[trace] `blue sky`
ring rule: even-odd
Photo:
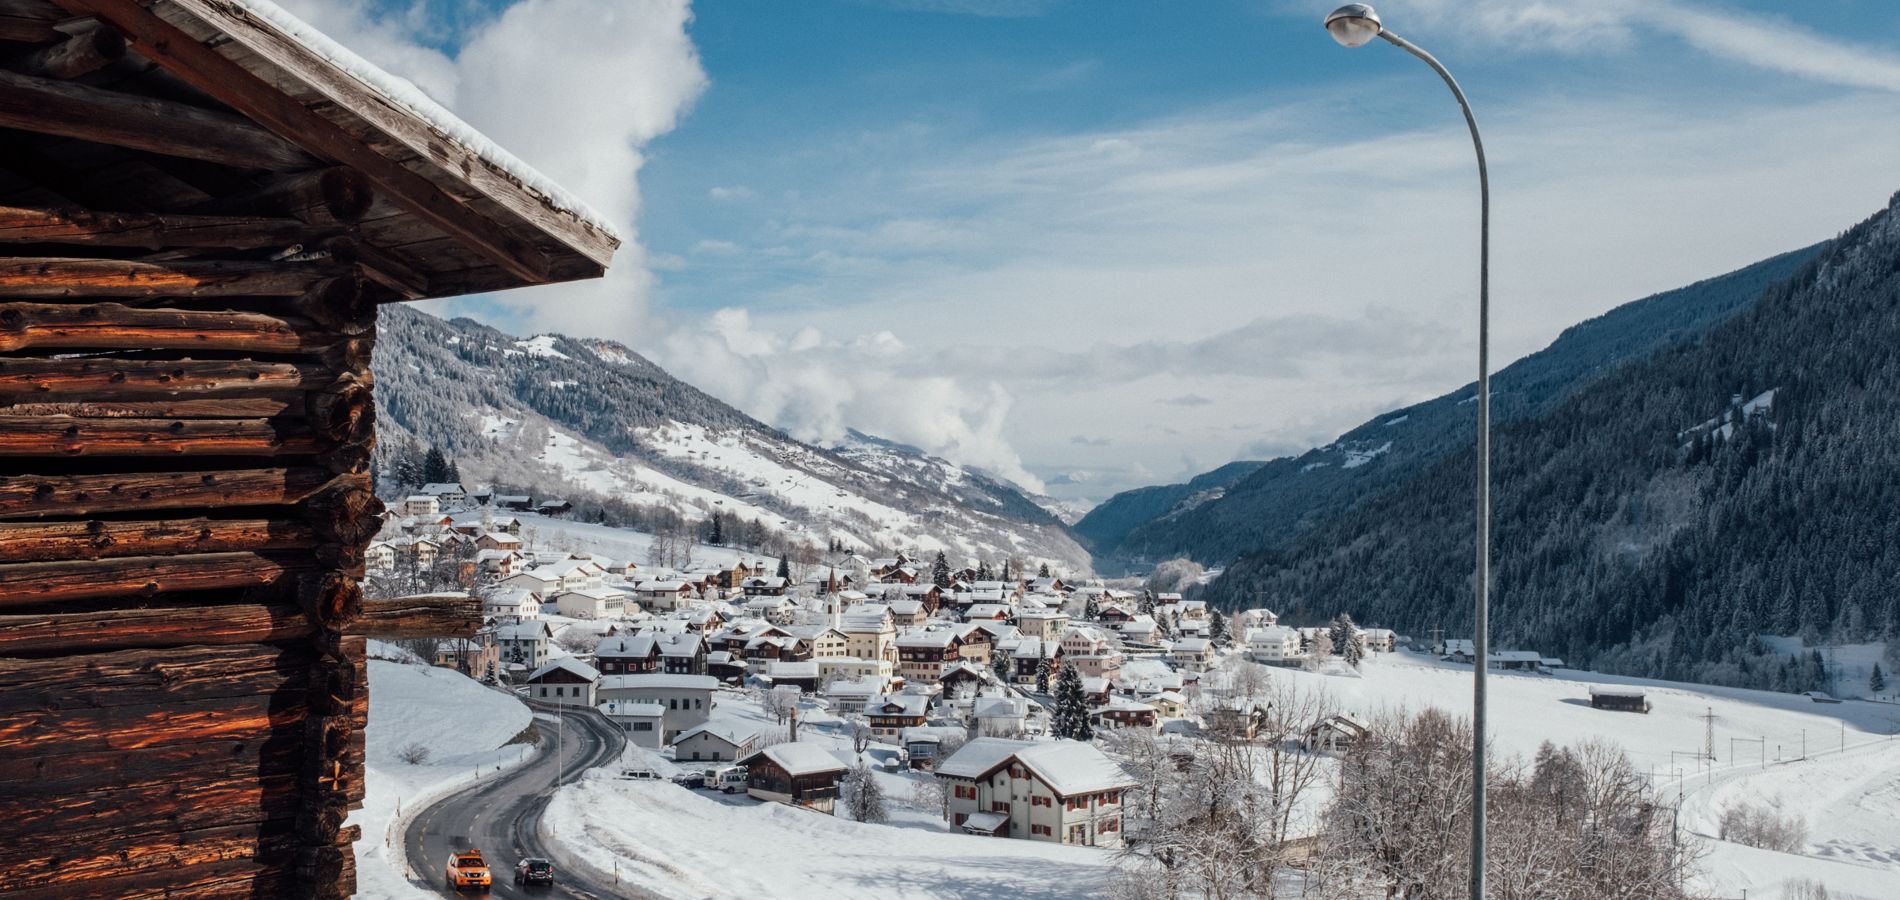
[[[853,427],[903,440],[1077,500],[1317,444],[1379,412],[1469,381],[1476,212],[1470,153],[1455,106],[1429,69],[1384,43],[1347,52],[1318,26],[1330,3],[1246,0],[1171,3],[1063,0],[720,0],[535,0],[303,3],[300,13],[426,89],[560,181],[609,206],[631,238],[607,284],[504,294],[452,307],[513,330],[589,331],[623,339],[696,384],[801,437],[830,441]],[[1438,54],[1460,78],[1484,125],[1496,194],[1496,340],[1505,360],[1541,347],[1566,326],[1616,305],[1831,235],[1870,213],[1900,186],[1900,18],[1885,0],[1684,3],[1673,0],[1400,0],[1379,5],[1389,25]],[[498,32],[548,45],[545,53],[495,53]]]

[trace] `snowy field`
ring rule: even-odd
[[[439,896],[416,888],[406,879],[401,830],[406,823],[403,817],[473,781],[479,769],[485,778],[497,770],[519,764],[531,749],[526,745],[507,743],[528,727],[533,715],[523,703],[449,669],[375,659],[370,660],[370,721],[367,733],[367,794],[363,808],[352,813],[349,823],[362,825],[363,836],[356,846],[359,898],[414,898]],[[427,761],[412,766],[400,754],[414,745],[428,750]],[[373,648],[372,654],[399,652]]]
[[[1621,745],[1640,771],[1652,772],[1668,798],[1681,788],[1685,826],[1705,839],[1709,853],[1702,863],[1701,887],[1723,897],[1776,898],[1789,880],[1804,878],[1824,882],[1835,897],[1900,898],[1900,739],[1900,706],[1862,701],[1822,704],[1791,694],[1665,682],[1569,671],[1557,676],[1493,672],[1488,680],[1493,741],[1501,755],[1528,759],[1544,739],[1567,745],[1598,736]],[[1470,709],[1471,668],[1402,653],[1375,654],[1359,676],[1274,669],[1274,675],[1329,694],[1341,710],[1363,716],[1435,706],[1456,713]],[[1777,853],[1716,840],[1716,818],[1723,806],[1740,799],[1772,803],[1807,820],[1810,840],[1804,854]],[[1597,710],[1587,705],[1590,685],[1643,685],[1653,710],[1648,715]],[[1716,760],[1712,770],[1691,757],[1702,752],[1711,712]]]

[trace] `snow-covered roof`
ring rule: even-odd
[[[534,670],[528,677],[528,681],[537,681],[549,674],[558,670],[568,672],[589,681],[597,681],[600,677],[599,672],[593,667],[571,656],[551,660]]]
[[[682,732],[675,738],[675,744],[702,734],[722,740],[736,748],[755,737],[757,733],[756,728],[731,720],[713,720]]]
[[[888,715],[921,716],[927,714],[929,697],[923,694],[900,693],[870,697],[866,703],[866,710],[878,712]]]
[[[936,774],[968,779],[981,779],[1014,758],[1059,794],[1065,796],[1133,787],[1137,783],[1120,766],[1091,744],[1068,740],[1042,742],[983,737],[971,741],[935,768]]]
[[[750,755],[743,761],[749,763],[762,757],[769,760],[791,776],[809,775],[844,770],[849,767],[827,750],[817,744],[793,742],[772,745]]]

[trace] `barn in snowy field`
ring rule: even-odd
[[[343,822],[363,796],[363,730],[368,707],[364,637],[472,634],[480,609],[465,597],[365,603],[357,583],[380,508],[367,473],[374,435],[370,361],[378,304],[599,277],[619,241],[578,203],[422,97],[262,0],[0,0],[0,798],[0,889],[44,897],[342,897],[353,893],[356,828]]]

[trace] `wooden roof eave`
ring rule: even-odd
[[[580,216],[560,208],[500,164],[453,139],[411,111],[389,100],[357,77],[232,0],[157,0],[148,6],[140,0],[54,0],[73,14],[94,16],[125,33],[135,49],[190,84],[320,158],[355,168],[376,184],[380,195],[422,224],[449,236],[468,252],[430,260],[407,260],[428,278],[427,296],[443,296],[597,277],[603,273],[620,241]]]

